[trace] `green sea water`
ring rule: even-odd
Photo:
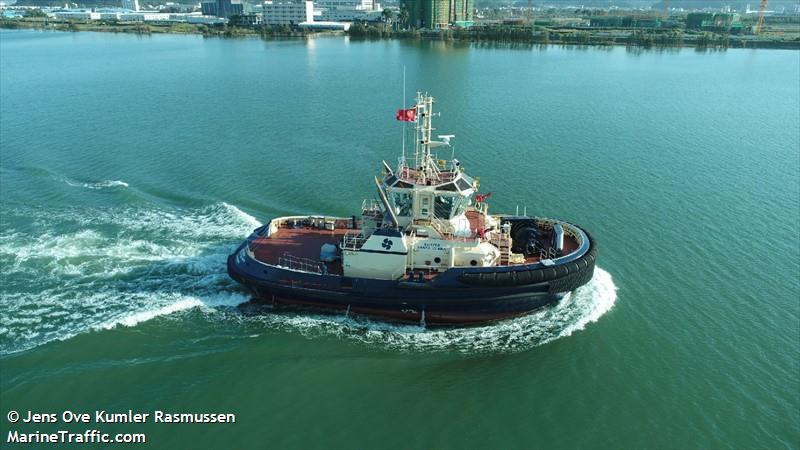
[[[151,36],[2,30],[0,42],[0,446],[7,447],[8,431],[145,432],[150,448],[799,448],[800,438],[800,52],[772,50],[697,51],[686,49],[641,51],[623,48],[502,47],[406,41],[353,41],[339,37],[281,41],[203,39],[198,36]],[[526,317],[484,327],[436,330],[349,317],[273,312],[248,303],[248,295],[225,275],[225,257],[255,227],[278,215],[317,213],[351,215],[373,194],[372,176],[401,153],[402,130],[393,113],[401,106],[404,66],[409,100],[418,89],[437,97],[437,133],[455,135],[455,155],[491,195],[490,210],[563,218],[588,228],[600,243],[596,278],[560,304]],[[7,412],[129,411],[234,412],[236,424],[11,424]]]

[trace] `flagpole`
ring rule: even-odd
[[[403,123],[402,138],[402,164],[405,165],[405,148],[406,126],[406,122],[404,119]],[[406,67],[404,64],[403,73],[403,109],[406,110]]]

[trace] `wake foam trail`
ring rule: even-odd
[[[249,300],[249,296],[242,294],[232,293],[214,295],[203,298],[173,294],[174,302],[168,304],[162,307],[129,314],[92,327],[92,329],[112,329],[118,326],[132,327],[157,317],[173,314],[178,312],[195,308],[200,308],[212,313],[217,308],[223,306],[234,307]]]
[[[261,222],[254,217],[248,214],[234,206],[229,204],[223,201],[220,205],[232,215],[237,218],[239,223],[246,224],[252,228],[256,228],[262,226]]]
[[[231,204],[221,203],[198,209],[173,210],[144,208],[16,210],[8,212],[31,223],[22,230],[7,229],[0,231],[0,274],[3,280],[0,314],[0,354],[19,352],[55,340],[63,340],[87,331],[135,325],[153,318],[198,307],[206,309],[233,306],[248,300],[227,276],[225,264],[227,256],[260,222]]]
[[[597,267],[592,280],[584,286],[570,294],[557,304],[518,318],[507,320],[484,326],[446,329],[427,329],[421,326],[391,324],[364,319],[341,316],[328,316],[276,313],[254,316],[251,320],[260,321],[270,328],[299,333],[307,337],[332,336],[395,350],[414,352],[457,352],[465,354],[498,353],[511,353],[523,351],[570,335],[585,328],[589,324],[598,320],[614,306],[616,299],[616,289],[610,273]]]
[[[72,187],[80,187],[88,189],[97,190],[109,188],[125,188],[129,187],[129,184],[123,181],[119,180],[104,180],[96,182],[82,182],[76,181],[66,178],[59,179]]]

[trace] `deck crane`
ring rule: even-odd
[[[762,27],[764,23],[764,18],[765,12],[767,8],[769,0],[761,0],[760,4],[759,15],[757,23],[754,34],[760,34]]]

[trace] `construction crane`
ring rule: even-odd
[[[769,0],[761,0],[760,4],[759,15],[757,23],[754,34],[760,34],[762,27],[764,23],[764,18],[765,12],[767,8]]]
[[[533,25],[532,18],[532,0],[528,0],[527,15],[526,19],[529,24]]]

